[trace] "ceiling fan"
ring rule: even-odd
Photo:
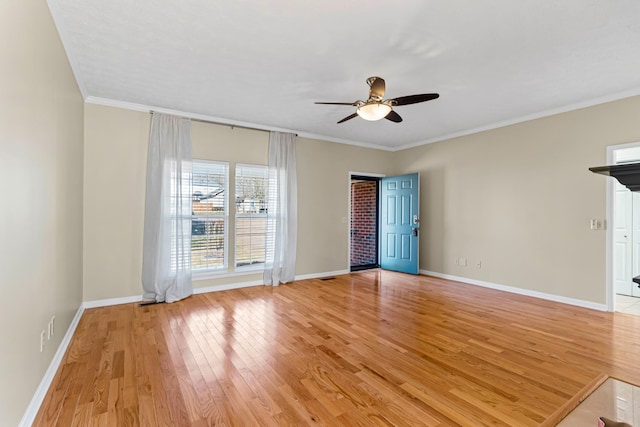
[[[358,100],[354,102],[315,102],[315,104],[336,105],[348,105],[356,107],[356,112],[348,116],[337,122],[339,124],[359,116],[366,120],[373,121],[379,120],[383,118],[398,123],[403,121],[402,117],[395,112],[391,107],[413,104],[433,100],[439,97],[439,93],[409,95],[392,99],[383,100],[385,89],[385,82],[383,78],[375,77],[369,77],[366,81],[370,87],[369,94],[369,98],[365,101]]]

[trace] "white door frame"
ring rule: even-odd
[[[607,179],[606,190],[606,258],[606,305],[608,311],[615,311],[614,263],[614,229],[613,225],[615,218],[614,205],[615,207],[615,178]],[[640,142],[629,143],[607,146],[607,165],[614,165],[615,151],[630,148],[640,147]]]

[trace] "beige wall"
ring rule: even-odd
[[[147,143],[150,125],[150,114],[114,108],[85,104],[84,193],[84,226],[83,297],[85,301],[129,296],[141,294],[142,236],[144,213],[144,194],[146,175]]]
[[[45,3],[11,0],[0,5],[0,37],[7,42],[0,45],[4,65],[0,82],[0,170],[3,174],[1,189],[5,203],[0,224],[0,284],[4,293],[0,308],[0,329],[4,347],[0,354],[0,425],[17,425],[81,302],[140,295],[146,159],[150,114],[89,104],[84,105]],[[421,269],[604,304],[605,300],[605,232],[589,230],[589,219],[605,217],[605,178],[589,173],[587,167],[606,163],[606,146],[640,140],[640,96],[395,153],[391,153],[298,137],[299,219],[297,275],[313,274],[348,269],[348,171],[388,174],[420,171],[422,223]],[[195,122],[193,126],[193,156],[231,162],[231,189],[235,162],[267,164],[267,133]],[[196,288],[260,280],[260,273],[195,282]],[[56,316],[56,334],[40,354],[38,338],[52,316]],[[466,257],[468,266],[456,266],[455,258]]]
[[[0,190],[3,200],[0,218],[0,338],[0,426],[14,426],[18,424],[82,301],[82,162],[83,102],[45,1],[8,0],[0,3],[0,156]],[[55,334],[46,344],[44,352],[40,353],[40,335],[53,315],[57,318]]]
[[[0,220],[0,287],[4,292],[0,308],[0,334],[4,343],[0,355],[0,425],[17,425],[81,301],[141,295],[142,228],[149,114],[95,105],[84,105],[45,2],[10,0],[0,3],[0,55],[3,64],[0,82],[0,186],[5,204]],[[605,178],[588,173],[587,167],[606,163],[606,146],[640,140],[640,96],[395,153],[360,148],[303,138],[298,138],[299,226],[297,273],[301,275],[348,269],[348,172],[352,171],[387,174],[421,171],[422,244],[420,265],[423,269],[599,303],[605,302],[605,232],[589,230],[589,219],[605,216]],[[234,162],[266,164],[267,133],[194,122],[194,157],[231,161],[232,189]],[[196,288],[261,279],[259,274],[195,282]],[[38,338],[52,316],[56,316],[56,334],[40,354]],[[468,259],[467,267],[456,266],[454,260],[460,256]]]
[[[591,231],[589,225],[590,218],[605,219],[605,177],[591,173],[588,167],[606,164],[606,146],[640,140],[640,97],[635,97],[403,151],[394,154],[398,172],[421,172],[421,197],[422,235],[420,254],[421,269],[604,304],[606,300],[605,283],[605,230]],[[467,267],[455,266],[455,258],[467,258]],[[475,267],[478,260],[482,268]]]
[[[298,195],[298,253],[296,274],[301,275],[344,270],[349,268],[348,250],[349,240],[349,225],[348,220],[350,183],[349,172],[384,174],[389,175],[392,171],[392,165],[390,161],[390,152],[357,147],[311,139],[298,138],[297,151]]]
[[[605,178],[588,172],[590,166],[606,164],[606,146],[640,140],[640,127],[636,111],[640,110],[640,96],[394,153],[298,137],[299,223],[297,275],[307,275],[348,269],[348,189],[349,171],[387,174],[421,172],[421,269],[597,303],[605,303],[605,232],[589,230],[589,219],[605,217]],[[145,169],[150,115],[145,113],[89,104],[85,106],[85,172],[84,301],[140,295],[140,286]],[[230,162],[230,186],[233,190],[234,166],[236,162],[259,164],[267,163],[268,133],[193,122],[193,157]],[[196,288],[261,280],[260,273],[194,282]],[[467,258],[467,267],[455,265],[455,258]],[[228,243],[233,248],[233,232]]]
[[[110,107],[88,104],[85,108],[84,245],[84,301],[141,295],[142,246],[146,160],[150,119],[150,114]],[[390,153],[386,152],[303,138],[298,138],[297,145],[299,215],[297,275],[322,273],[348,269],[348,224],[342,221],[348,216],[349,171],[376,173],[387,173],[391,172]],[[233,195],[235,163],[267,164],[268,132],[192,122],[193,158],[230,162],[230,193]],[[262,272],[194,281],[194,288],[213,287],[236,283],[261,281]],[[229,232],[229,264],[233,264],[233,230]],[[234,215],[234,203],[230,203],[230,216]]]

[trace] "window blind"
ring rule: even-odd
[[[237,164],[236,169],[235,185],[236,189],[235,194],[236,211],[235,220],[235,267],[247,267],[251,266],[262,268],[265,262],[267,210],[268,172],[267,166],[259,165]]]
[[[228,163],[198,160],[193,160],[192,195],[192,235],[191,256],[192,270],[223,269],[227,267],[227,248],[228,210]]]

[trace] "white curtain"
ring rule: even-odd
[[[143,250],[143,269],[142,273],[143,297],[144,301],[175,302],[192,294],[191,261],[191,233],[192,197],[191,184],[192,172],[191,123],[189,119],[154,113],[152,119],[148,151]]]
[[[290,133],[270,132],[269,145],[269,176],[267,222],[267,242],[264,278],[265,285],[276,285],[293,281],[295,276],[297,233],[297,190],[295,140],[296,136]]]

